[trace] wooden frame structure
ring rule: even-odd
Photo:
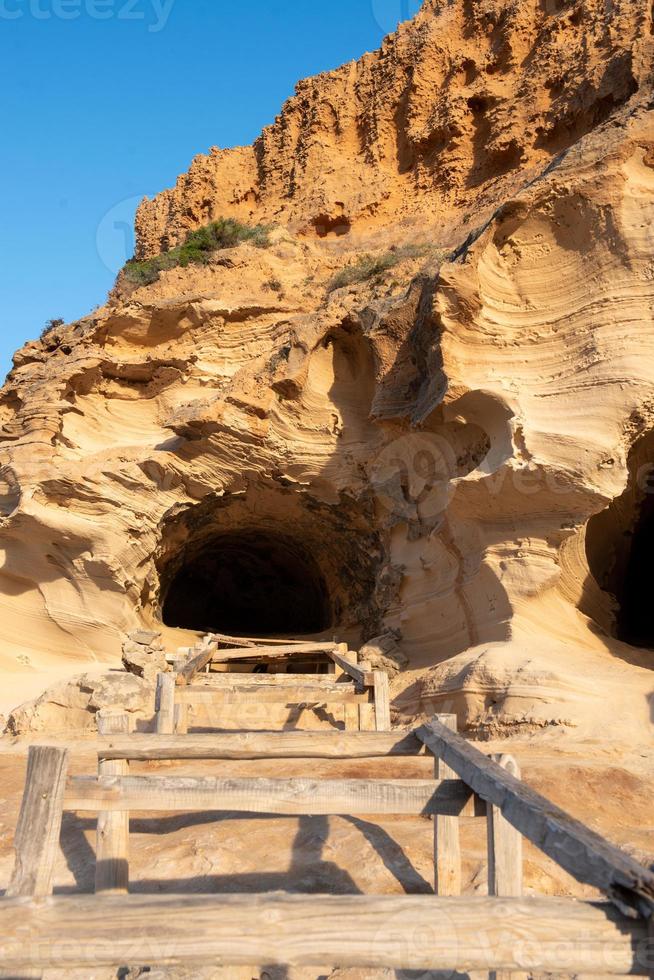
[[[156,701],[156,732],[163,735],[187,734],[189,726],[189,709],[197,705],[209,705],[216,710],[229,705],[275,705],[301,709],[342,707],[345,731],[388,731],[391,727],[389,681],[386,673],[358,660],[358,654],[346,645],[332,642],[257,644],[253,641],[242,641],[240,646],[230,646],[233,638],[208,637],[176,663],[174,672],[158,674]],[[329,673],[233,673],[233,667],[252,665],[287,666],[292,660],[300,667],[304,659],[317,657],[328,660]],[[213,664],[221,668],[218,672],[206,673]]]
[[[127,735],[123,716],[104,720],[97,777],[67,777],[67,750],[47,747],[31,747],[25,791],[16,837],[16,865],[7,897],[0,899],[0,976],[38,977],[48,967],[119,966],[156,959],[157,965],[246,964],[324,965],[491,972],[642,975],[652,974],[650,931],[654,909],[654,874],[522,783],[511,757],[489,758],[456,734],[453,717],[444,715],[411,733],[250,733],[174,736]],[[433,816],[436,896],[128,896],[128,835],[125,831],[128,811],[222,809],[285,814],[413,813]],[[364,759],[425,754],[435,757],[434,779],[342,780],[129,776],[130,761],[198,759]],[[96,896],[50,896],[62,810],[98,812]],[[522,898],[521,836],[526,837],[580,881],[603,891],[610,901],[601,903],[545,898]],[[489,897],[460,897],[459,820],[469,816],[488,820]]]

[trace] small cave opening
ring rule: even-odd
[[[162,616],[165,625],[207,632],[221,632],[236,636],[309,635],[322,632],[332,626],[332,613],[327,584],[315,557],[300,543],[289,536],[271,531],[240,529],[204,539],[194,547],[191,543],[178,556],[164,582]]]
[[[610,632],[617,639],[632,646],[654,649],[654,621],[651,604],[654,593],[654,459],[654,433],[650,433],[636,443],[629,456],[629,481],[626,490],[603,511],[590,520],[586,532],[586,553],[589,567],[600,589],[607,594],[612,610]]]
[[[619,609],[616,615],[616,630],[618,639],[632,645],[654,649],[654,618],[652,614],[652,597],[654,593],[654,498],[650,494],[644,498],[636,516],[634,527],[624,533],[627,547],[624,562],[624,571],[616,587],[615,595],[619,605]]]

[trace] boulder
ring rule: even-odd
[[[10,713],[5,730],[8,734],[17,735],[44,732],[49,734],[91,731],[96,730],[96,714],[101,710],[113,708],[125,711],[134,716],[132,728],[146,728],[154,714],[155,683],[128,673],[116,671],[98,675],[85,674],[50,688],[36,700],[24,703]]]

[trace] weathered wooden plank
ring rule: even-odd
[[[358,661],[358,654],[349,655],[349,648],[347,643],[338,643],[335,648],[335,652],[340,658],[344,658],[356,664]],[[345,672],[340,662],[339,662],[330,655],[329,659],[331,664],[333,665],[335,675],[337,680],[340,681],[349,676]]]
[[[203,645],[195,649],[193,653],[189,658],[184,666],[175,674],[176,684],[180,686],[191,683],[195,676],[206,666],[210,663],[215,654],[218,649],[218,644],[214,642],[208,642]],[[245,655],[247,651],[242,648],[238,651],[241,656]]]
[[[424,752],[424,745],[412,732],[378,733],[370,732],[346,734],[338,732],[304,732],[291,731],[282,733],[263,733],[255,732],[191,735],[180,737],[151,735],[134,733],[129,738],[115,737],[106,740],[98,749],[100,757],[110,759],[127,759],[135,761],[162,760],[208,760],[212,759],[247,760],[279,758],[294,759],[312,758],[329,759],[360,759],[393,756],[417,756]]]
[[[488,895],[499,897],[520,897],[523,893],[523,835],[507,821],[498,807],[489,806],[487,816],[488,834]],[[520,779],[520,769],[515,759],[509,755],[499,755],[493,757],[499,766],[517,779]]]
[[[434,819],[434,852],[435,894],[443,896],[453,896],[460,895],[462,890],[462,870],[459,819],[455,816],[436,815]],[[437,779],[451,779],[455,775],[442,759],[436,757],[434,774]],[[457,728],[457,715],[441,715],[439,717],[442,724],[454,732]]]
[[[303,778],[288,779],[144,776],[122,777],[72,777],[68,780],[65,807],[75,811],[148,811],[152,812],[235,811],[272,814],[327,815],[381,814],[425,814],[439,813],[476,815],[473,795],[461,780],[330,780]]]
[[[210,633],[205,639],[209,642],[214,642],[227,647],[256,647],[256,642],[253,638],[240,637],[236,637],[220,633]]]
[[[391,731],[390,697],[389,682],[388,675],[383,671],[376,670],[373,672],[374,684],[374,695],[376,731]]]
[[[364,665],[359,665],[335,650],[325,651],[327,654],[341,670],[353,679],[356,683],[366,687],[374,687],[374,672],[366,669]]]
[[[95,887],[96,893],[106,892],[127,893],[129,882],[129,814],[125,812],[105,812],[98,814],[96,841],[96,856]],[[126,713],[116,714],[100,714],[98,718],[98,731],[100,736],[129,735],[129,718]],[[99,764],[99,777],[127,776],[129,769],[129,762],[122,760],[108,760],[100,759]]]
[[[508,822],[579,881],[602,890],[620,909],[649,916],[654,912],[654,873],[510,774],[464,739],[435,720],[418,729],[416,734],[434,753],[440,755],[453,771],[489,803],[499,808]]]
[[[489,806],[487,814],[488,864],[488,895],[499,897],[520,897],[523,893],[523,836],[504,817],[497,807]],[[511,755],[501,754],[492,757],[502,768],[518,779],[520,778],[520,770],[517,762]],[[527,980],[528,975],[524,973],[511,973],[492,971],[489,975],[489,980]]]
[[[350,679],[343,681],[336,681],[332,675],[327,674],[293,673],[276,674],[272,673],[235,673],[230,672],[218,673],[200,674],[195,678],[192,686],[198,686],[221,690],[233,688],[240,690],[246,688],[250,689],[269,688],[280,689],[299,686],[317,691],[331,691],[335,693],[351,691],[357,692],[362,689]]]
[[[9,897],[31,896],[36,897],[49,896],[52,890],[54,869],[59,844],[68,761],[68,750],[46,746],[33,746],[29,748],[25,787],[15,837],[15,865],[7,893]]]
[[[146,954],[157,967],[281,965],[296,967],[322,967],[328,964],[349,967],[458,972],[500,970],[536,973],[624,975],[646,973],[647,925],[643,921],[624,918],[610,905],[549,898],[493,899],[484,897],[440,898],[432,896],[189,895],[61,896],[35,903],[30,900],[0,899],[0,966],[13,976],[20,976],[25,966],[90,972],[131,962],[142,963]]]
[[[239,705],[268,703],[284,705],[301,704],[344,704],[356,706],[360,703],[367,703],[368,699],[367,694],[360,694],[346,685],[337,685],[341,690],[321,689],[315,686],[275,687],[268,688],[264,686],[249,687],[245,684],[224,689],[195,685],[177,689],[176,700],[181,704]]]
[[[210,633],[207,637],[227,647],[247,646],[255,648],[259,646],[279,646],[300,645],[305,644],[309,641],[305,639],[281,638],[277,639],[265,637],[236,637],[220,633]]]
[[[161,673],[157,675],[156,704],[156,730],[158,734],[167,735],[173,734],[175,721],[174,713],[175,707],[175,675],[171,673]]]
[[[278,658],[294,656],[301,654],[327,654],[334,649],[334,641],[310,642],[261,646],[244,649],[219,649],[215,655],[216,662],[224,662],[231,659],[251,659],[264,658],[268,656]]]

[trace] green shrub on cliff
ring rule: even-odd
[[[246,241],[261,249],[269,245],[269,229],[263,225],[249,226],[234,219],[220,219],[189,234],[183,244],[150,259],[140,261],[132,258],[126,265],[124,272],[128,281],[139,286],[147,285],[157,281],[162,271],[178,267],[186,267],[191,264],[207,264],[213,253],[220,250],[234,247]]]
[[[432,246],[426,245],[406,245],[376,256],[368,254],[362,256],[336,274],[328,284],[328,292],[332,292],[347,286],[363,282],[382,275],[402,262],[411,259],[425,256],[432,250]]]

